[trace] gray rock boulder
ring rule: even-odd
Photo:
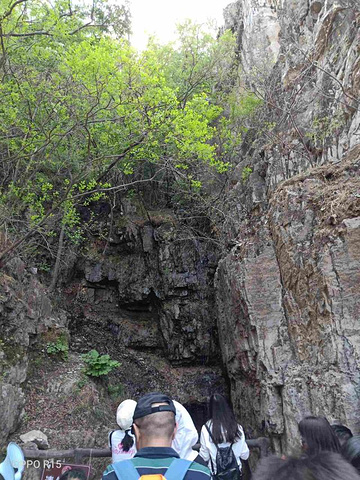
[[[41,450],[46,450],[50,448],[47,437],[44,433],[38,430],[33,430],[21,435],[20,434],[20,439],[23,443],[27,444],[28,443],[34,443]]]

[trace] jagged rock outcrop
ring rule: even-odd
[[[114,399],[135,398],[148,391],[161,390],[168,392],[192,411],[199,428],[205,420],[207,399],[213,390],[224,392],[226,387],[221,368],[215,323],[213,281],[218,258],[217,248],[210,238],[196,239],[190,230],[179,224],[171,212],[146,212],[134,202],[124,199],[121,208],[111,218],[106,216],[97,223],[92,225],[92,237],[82,255],[63,269],[61,278],[63,285],[57,292],[57,304],[67,309],[67,316],[60,311],[55,315],[46,290],[39,282],[36,269],[27,269],[21,261],[10,262],[7,267],[13,276],[4,274],[1,278],[2,333],[4,338],[1,367],[7,376],[2,385],[2,403],[0,407],[0,418],[3,422],[2,442],[18,427],[22,410],[25,405],[24,421],[11,439],[17,441],[19,434],[33,429],[45,431],[52,448],[68,448],[72,446],[102,446],[106,444],[107,433],[114,421]],[[107,353],[121,365],[107,377],[108,390],[92,384],[81,372],[84,364],[80,354],[95,348],[102,354]],[[69,340],[70,356],[52,355],[48,347],[59,338]],[[81,418],[73,429],[72,407]],[[16,335],[14,358],[10,358],[12,335]],[[32,350],[33,364],[29,364],[28,350]],[[89,441],[89,424],[93,438]],[[104,231],[111,232],[106,239]],[[22,384],[26,381],[25,395]]]
[[[114,334],[114,341],[118,340],[120,344],[134,348],[148,348],[163,353],[170,361],[180,364],[196,364],[217,363],[214,328],[215,328],[213,281],[217,260],[216,249],[210,241],[196,239],[189,231],[179,229],[174,216],[165,212],[155,213],[149,212],[150,217],[136,215],[130,204],[124,203],[124,216],[115,220],[110,244],[103,253],[104,246],[94,251],[96,240],[82,260],[76,265],[76,280],[70,283],[67,290],[70,295],[76,295],[77,303],[86,321],[94,319],[103,323],[105,329],[111,328]]]
[[[22,261],[14,257],[0,274],[0,329],[1,333],[0,342],[0,421],[2,426],[0,434],[0,443],[5,443],[9,433],[13,432],[18,425],[25,402],[25,398],[22,386],[27,377],[29,362],[29,349],[34,338],[51,330],[56,330],[60,331],[66,327],[67,321],[65,313],[60,310],[55,313],[45,290],[36,277],[35,269],[32,274]]]
[[[256,76],[269,74],[272,67],[277,59],[280,47],[279,40],[280,27],[277,10],[278,10],[278,2],[275,0],[242,0],[229,4],[224,10],[225,29],[230,29],[236,34],[238,42],[238,49],[242,65],[245,71],[250,75]]]
[[[226,26],[238,31],[238,43],[244,70],[249,85],[256,90],[268,106],[265,125],[267,142],[260,141],[261,147],[257,153],[264,156],[267,170],[265,178],[267,188],[273,188],[282,180],[321,163],[340,160],[343,154],[359,142],[358,133],[360,120],[358,92],[360,84],[359,34],[359,6],[355,0],[325,1],[315,1],[310,4],[307,0],[274,2],[268,0],[262,3],[255,0],[240,0],[228,7]],[[272,31],[280,31],[273,44],[278,46],[270,53],[266,46],[270,41],[266,25],[269,8],[273,13],[274,23],[269,25]],[[248,65],[264,64],[263,70],[259,66],[256,76]],[[267,68],[273,66],[269,77]],[[263,135],[258,135],[257,142]],[[252,41],[246,42],[250,36]],[[238,17],[236,24],[235,13]]]
[[[297,423],[305,414],[326,415],[331,419],[344,422],[356,431],[360,429],[359,418],[360,374],[359,327],[357,323],[360,313],[359,289],[360,273],[360,201],[360,148],[355,148],[340,166],[319,167],[307,175],[295,177],[281,185],[273,195],[265,226],[257,225],[247,238],[238,238],[239,243],[225,259],[221,260],[217,274],[218,316],[220,343],[230,379],[233,398],[246,426],[250,425],[257,431],[264,429],[279,450],[295,444],[297,439]],[[236,335],[230,338],[227,333],[235,329]]]
[[[305,414],[326,415],[329,419],[346,423],[356,432],[360,431],[359,416],[359,317],[360,225],[359,76],[359,6],[353,1],[284,2],[273,6],[280,27],[278,60],[268,77],[256,85],[265,100],[263,117],[259,117],[258,136],[252,133],[244,140],[234,178],[240,178],[244,165],[253,168],[248,182],[234,182],[226,200],[230,213],[223,230],[232,250],[220,262],[216,277],[219,339],[231,384],[232,398],[246,428],[270,435],[277,450],[285,450],[298,443],[297,423]],[[260,7],[256,2],[237,1],[239,42],[247,49],[244,39],[249,4]],[[254,58],[258,47],[255,41],[255,51],[243,51],[242,58]],[[265,51],[258,53],[266,62]],[[237,333],[230,337],[228,331]]]

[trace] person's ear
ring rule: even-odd
[[[134,423],[133,423],[132,427],[132,431],[135,436],[136,440],[138,441],[140,437],[140,430],[138,426]]]
[[[175,422],[174,430],[172,436],[172,440],[174,440],[176,434],[178,429],[178,424],[179,423]]]
[[[138,450],[141,448],[140,445],[140,439],[141,435],[139,427],[134,423],[132,426],[132,432],[135,437],[135,442],[137,450]]]

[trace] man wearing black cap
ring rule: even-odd
[[[103,480],[129,480],[139,478],[143,475],[150,475],[161,474],[168,480],[172,478],[188,480],[209,480],[210,472],[207,467],[198,463],[185,460],[174,460],[179,458],[178,454],[170,447],[176,432],[175,414],[176,410],[173,401],[167,396],[158,392],[147,394],[139,399],[133,417],[133,428],[136,439],[137,453],[133,459],[115,463],[109,466],[103,474]]]

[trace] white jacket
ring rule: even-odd
[[[211,439],[208,431],[204,424],[201,430],[200,441],[200,450],[199,454],[208,464],[209,468],[211,472],[216,474],[216,458],[217,450],[216,446]],[[245,440],[245,435],[242,426],[238,424],[241,434],[241,438],[233,444],[232,449],[237,460],[240,471],[242,467],[241,460],[247,460],[249,456],[249,449],[247,444]],[[218,444],[218,447],[224,448],[230,446],[230,442],[225,442]],[[210,429],[212,433],[212,423],[210,419],[206,424]],[[213,472],[212,465],[214,466],[214,472]]]
[[[178,425],[177,432],[174,439],[172,443],[172,448],[179,454],[180,458],[190,460],[194,460],[198,453],[191,448],[198,442],[198,433],[191,417],[186,408],[177,401],[173,400],[176,410],[176,421]]]

